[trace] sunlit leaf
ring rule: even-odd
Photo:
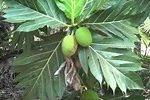
[[[4,12],[7,13],[3,16],[7,19],[5,20],[12,23],[23,23],[18,27],[17,31],[22,31],[27,32],[31,31],[36,30],[39,28],[41,28],[47,25],[48,26],[52,28],[62,27],[67,26],[65,17],[59,9],[58,9],[53,0],[38,0],[34,1],[30,0],[23,0],[25,1],[20,0],[14,1],[16,0],[5,0],[6,3],[9,8],[5,9]]]
[[[71,19],[73,25],[74,23],[74,21],[76,17],[80,16],[83,11],[85,6],[86,6],[86,2],[89,0],[55,0],[57,5],[65,14],[69,19]]]

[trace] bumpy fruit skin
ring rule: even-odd
[[[76,30],[75,35],[77,41],[81,46],[86,47],[90,46],[92,42],[92,38],[91,33],[88,28],[84,27],[80,27],[80,28]]]
[[[98,97],[97,93],[92,90],[87,90],[83,92],[81,96],[81,100],[99,100],[99,95]]]
[[[73,53],[74,55],[77,49],[77,45],[74,35],[68,35],[66,36],[65,36],[62,42],[62,53],[63,53],[65,57],[69,57],[73,55]]]

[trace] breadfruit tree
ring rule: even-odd
[[[3,18],[4,17],[6,21],[14,24],[14,29],[12,33],[12,40],[13,44],[16,49],[22,49],[23,53],[17,56],[14,61],[13,68],[19,74],[16,78],[17,86],[24,88],[24,100],[32,100],[37,97],[40,100],[55,100],[62,99],[68,88],[70,88],[78,92],[81,99],[85,100],[86,96],[94,95],[95,98],[91,100],[97,100],[101,97],[94,91],[96,87],[102,89],[104,85],[112,89],[114,95],[116,89],[120,89],[123,94],[127,94],[127,89],[132,90],[136,89],[143,90],[143,84],[137,72],[143,69],[139,58],[133,51],[134,46],[135,48],[134,42],[139,41],[137,37],[138,33],[137,27],[144,21],[149,14],[150,0],[4,0],[5,6]]]

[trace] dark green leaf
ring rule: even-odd
[[[93,39],[94,40],[92,44],[92,45],[87,48],[81,49],[82,50],[87,51],[84,53],[80,51],[79,54],[80,62],[87,60],[88,60],[88,66],[90,70],[93,75],[100,83],[102,86],[102,80],[105,80],[109,87],[110,86],[112,89],[114,93],[116,88],[118,86],[121,90],[122,92],[126,93],[126,90],[129,89],[142,89],[143,87],[141,80],[135,72],[136,71],[142,70],[140,62],[137,60],[139,59],[132,51],[131,47],[134,47],[133,43],[128,40],[127,38],[123,40],[118,40],[120,39],[114,38],[103,37],[100,35],[94,34]],[[86,66],[81,63],[82,67],[84,66]]]
[[[21,73],[16,77],[16,81],[18,81],[19,82],[17,86],[25,87],[25,95],[24,99],[27,100],[32,100],[32,99],[37,97],[41,100],[57,100],[57,98],[61,98],[63,94],[65,87],[65,85],[63,75],[58,75],[58,77],[55,77],[54,74],[64,60],[63,55],[62,55],[60,46],[63,35],[59,34],[56,34],[49,37],[49,40],[44,40],[40,42],[35,43],[36,46],[26,53],[26,52],[20,55],[15,59],[14,68],[16,71]],[[53,40],[52,37],[55,37],[55,39],[57,35],[57,39],[54,40],[56,41],[51,41]]]
[[[84,4],[82,11],[83,10],[80,17],[78,19],[79,21],[83,21],[85,19],[90,17],[88,16],[91,16],[94,12],[95,11],[97,10],[97,12],[100,8],[101,10],[104,5],[108,0],[86,0],[85,6]]]

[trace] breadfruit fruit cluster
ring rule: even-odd
[[[62,53],[63,53],[65,57],[69,57],[73,55],[74,55],[75,51],[76,53],[77,45],[74,35],[68,35],[66,36],[65,36],[62,42]]]
[[[88,28],[84,27],[80,27],[80,28],[76,30],[75,36],[77,41],[81,46],[86,47],[90,46],[92,42],[92,38],[91,33]]]
[[[92,38],[91,33],[88,28],[84,27],[81,27],[76,30],[75,35],[69,35],[65,36],[62,42],[62,53],[63,53],[65,57],[69,57],[75,54],[76,50],[77,50],[77,46],[78,44],[84,47],[86,47],[90,46],[92,42]]]

